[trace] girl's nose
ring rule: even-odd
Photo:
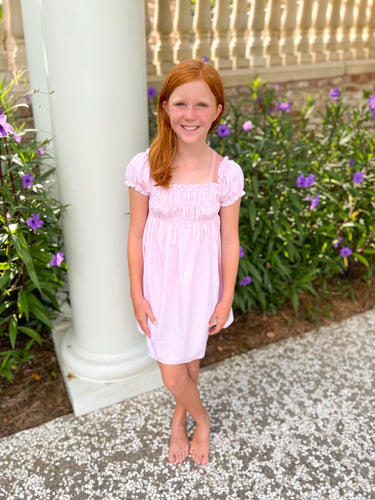
[[[194,107],[192,106],[187,106],[185,113],[185,118],[189,118],[193,119],[194,117]]]

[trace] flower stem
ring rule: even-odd
[[[6,224],[6,216],[7,214],[5,197],[4,190],[4,180],[1,162],[1,141],[0,143],[0,178],[2,195],[3,203],[3,208],[4,224]]]
[[[18,204],[17,195],[16,197],[16,192],[13,175],[11,169],[11,165],[9,147],[7,142],[5,138],[5,146],[7,155],[7,159],[9,171],[9,175],[10,175],[12,191],[14,200],[16,204]]]

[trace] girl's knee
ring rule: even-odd
[[[173,370],[164,369],[162,372],[162,376],[163,382],[166,388],[173,394],[177,394],[183,390],[186,384],[188,376],[187,375],[187,371],[185,374],[183,370]]]

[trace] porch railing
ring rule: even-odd
[[[269,81],[284,81],[311,78],[375,72],[375,0],[144,0],[146,9],[147,69],[149,83],[158,87],[166,74],[172,66],[183,59],[207,57],[220,72],[227,86],[248,83],[251,78],[258,75]],[[20,0],[2,0],[3,20],[0,24],[0,37],[2,41],[0,52],[0,74],[13,73],[27,67],[23,32]]]
[[[257,74],[271,80],[283,81],[317,77],[370,72],[375,72],[375,0],[179,0],[146,0],[147,59],[149,80],[157,84],[174,64],[184,59],[208,57],[221,73],[226,84],[240,84]]]

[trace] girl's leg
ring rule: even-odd
[[[186,428],[186,408],[181,403],[176,400],[176,405],[172,420],[171,431],[171,437],[169,453],[169,461],[172,463],[181,463],[189,455],[189,443]],[[186,364],[188,374],[195,384],[197,384],[199,373],[199,359]]]
[[[196,463],[203,464],[208,463],[209,445],[209,423],[208,414],[201,402],[197,385],[189,375],[187,364],[177,365],[167,365],[159,363],[163,379],[165,385],[175,397],[176,403],[180,405],[178,409],[180,415],[183,408],[189,412],[196,422],[196,429],[194,433],[191,450],[192,457]],[[197,368],[194,363],[190,369],[193,373],[197,373]]]

